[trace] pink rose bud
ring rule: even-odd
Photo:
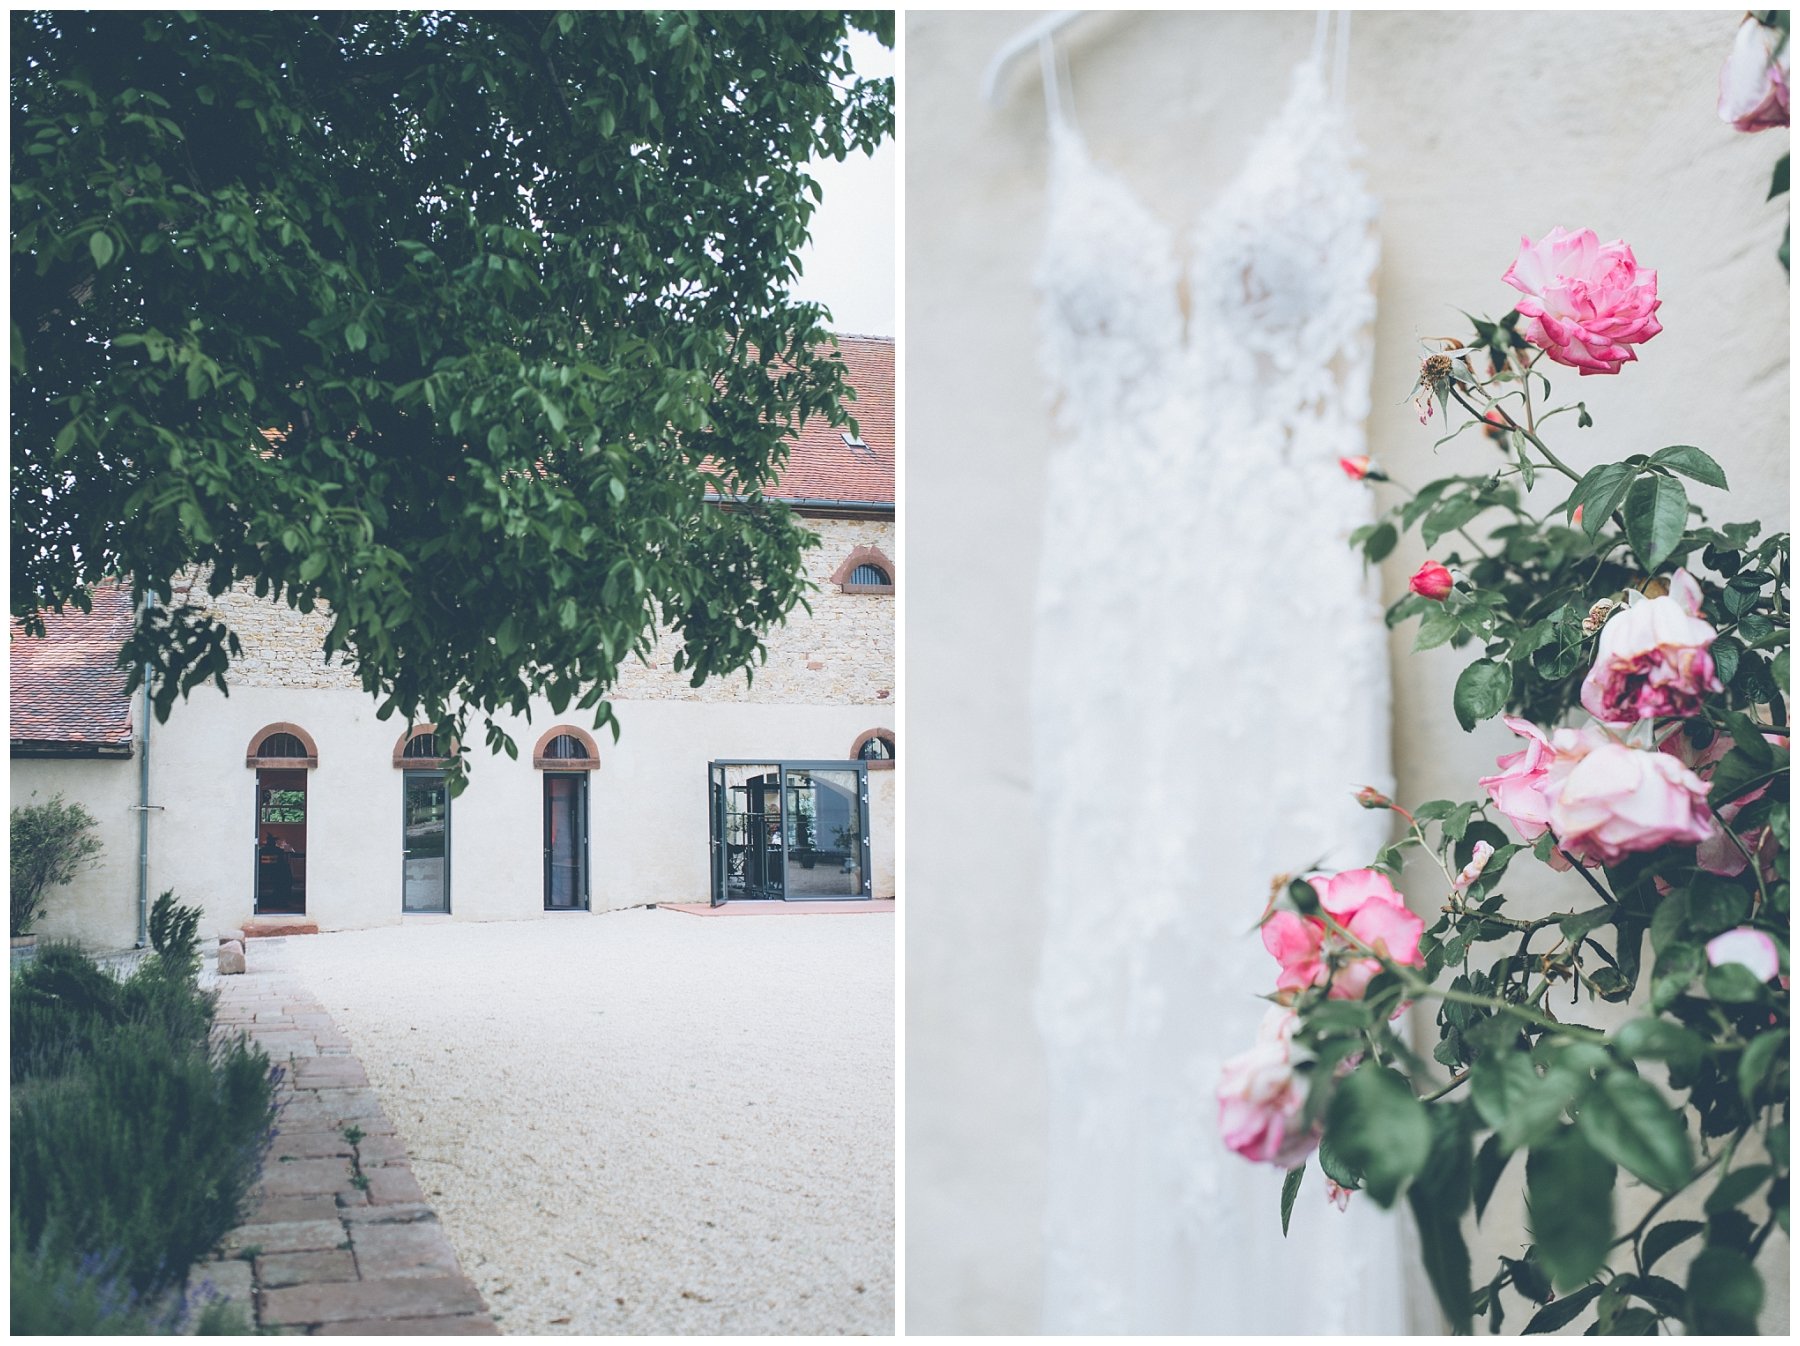
[[[1363,786],[1356,793],[1354,797],[1361,807],[1368,809],[1387,809],[1392,808],[1393,802],[1388,796],[1371,786]]]
[[[1326,1183],[1326,1194],[1328,1201],[1335,1205],[1340,1211],[1347,1210],[1352,1193],[1354,1189],[1342,1187],[1327,1176]]]
[[[1575,508],[1571,517],[1571,524],[1574,526],[1580,526],[1583,518],[1584,505],[1578,504]]]
[[[1340,467],[1351,480],[1359,481],[1363,480],[1382,481],[1388,480],[1386,474],[1378,467],[1373,465],[1368,455],[1358,455],[1351,457],[1340,457],[1338,461]]]
[[[1654,315],[1658,306],[1656,272],[1638,267],[1630,248],[1620,239],[1602,245],[1592,230],[1570,233],[1558,226],[1535,245],[1527,236],[1502,280],[1524,294],[1516,308],[1527,320],[1519,329],[1526,340],[1542,348],[1553,361],[1578,369],[1583,375],[1617,373],[1625,363],[1637,360],[1634,346],[1650,339],[1663,330]]]
[[[1485,841],[1477,841],[1474,846],[1471,861],[1460,872],[1452,885],[1458,890],[1465,890],[1479,878],[1494,853],[1494,847]]]
[[[1490,438],[1503,443],[1510,428],[1506,418],[1499,408],[1491,407],[1483,413],[1484,433]]]
[[[1698,713],[1707,694],[1723,691],[1709,650],[1718,633],[1701,616],[1700,587],[1685,570],[1678,570],[1666,594],[1633,604],[1610,618],[1601,628],[1595,660],[1581,687],[1581,705],[1600,722],[1624,726],[1652,718],[1690,717]]]
[[[1780,30],[1763,24],[1748,14],[1739,25],[1732,49],[1720,72],[1719,117],[1742,132],[1753,132],[1789,125],[1789,56]]]
[[[1717,936],[1705,945],[1708,961],[1714,967],[1734,962],[1745,967],[1760,981],[1765,982],[1777,976],[1780,970],[1779,950],[1773,938],[1766,933],[1749,927],[1740,927]]]
[[[1413,593],[1435,601],[1443,601],[1454,587],[1454,579],[1450,571],[1438,561],[1426,561],[1411,578],[1409,587]]]

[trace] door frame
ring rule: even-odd
[[[407,768],[402,771],[401,893],[402,901],[401,912],[402,916],[449,915],[452,911],[452,817],[451,798],[443,768]],[[406,836],[406,788],[408,780],[414,777],[435,777],[444,793],[444,853],[443,906],[441,910],[410,910],[406,907],[405,866],[407,857]]]
[[[872,899],[872,853],[867,762],[863,760],[750,758],[742,759],[716,759],[708,763],[710,818],[709,831],[712,847],[712,906],[721,906],[726,902],[724,824],[729,807],[728,787],[713,793],[714,781],[723,782],[723,768],[755,766],[775,767],[782,815],[782,897],[754,900],[815,901],[859,901]],[[788,780],[788,771],[853,771],[857,778],[861,859],[861,893],[856,895],[831,894],[795,895],[787,881],[789,850],[786,843]]]
[[[545,783],[542,788],[543,804],[543,844],[544,856],[543,879],[543,902],[545,912],[591,911],[591,888],[589,847],[590,837],[590,792],[588,771],[544,771],[539,772]],[[552,881],[552,849],[549,835],[551,802],[551,791],[548,783],[552,777],[572,778],[578,780],[576,813],[577,847],[580,896],[578,905],[567,907],[554,907],[550,905]]]
[[[300,792],[307,798],[303,808],[304,816],[301,822],[303,845],[299,854],[302,859],[308,859],[310,823],[310,771],[302,765],[304,759],[294,759],[297,765],[257,767],[253,769],[253,828],[251,902],[253,916],[274,915],[306,915],[306,892],[303,886],[298,910],[264,911],[262,907],[261,841],[264,827],[277,824],[265,824],[262,817],[263,776],[268,772],[294,773],[301,777]]]

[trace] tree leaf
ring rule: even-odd
[[[1566,512],[1571,519],[1576,508],[1580,507],[1583,512],[1581,527],[1586,536],[1594,537],[1619,505],[1637,472],[1636,466],[1623,463],[1600,464],[1585,474],[1566,502]]]
[[[1709,1247],[1699,1253],[1690,1267],[1688,1281],[1688,1325],[1693,1333],[1704,1335],[1753,1335],[1756,1331],[1756,1320],[1763,1303],[1763,1288],[1760,1276],[1742,1254],[1726,1248]]]
[[[1476,723],[1492,718],[1504,708],[1511,690],[1512,672],[1508,665],[1485,658],[1470,665],[1459,675],[1453,694],[1453,709],[1464,731],[1472,731]]]
[[[1554,1301],[1534,1315],[1523,1330],[1525,1335],[1542,1334],[1556,1331],[1574,1321],[1581,1313],[1601,1292],[1603,1288],[1600,1284],[1591,1284],[1574,1293]]]
[[[1652,1227],[1642,1239],[1643,1264],[1647,1272],[1665,1253],[1684,1242],[1703,1232],[1705,1227],[1702,1222],[1687,1220],[1674,1220]]]
[[[1678,546],[1686,529],[1688,506],[1685,489],[1671,477],[1651,473],[1638,478],[1631,486],[1624,501],[1623,516],[1627,538],[1645,571],[1654,573]]]
[[[1684,1185],[1692,1174],[1692,1150],[1679,1116],[1651,1084],[1626,1070],[1618,1069],[1605,1072],[1578,1105],[1577,1126],[1592,1148],[1666,1194]]]
[[[1773,1174],[1773,1168],[1767,1164],[1753,1164],[1735,1170],[1722,1177],[1706,1199],[1703,1209],[1710,1215],[1734,1208],[1762,1188]]]
[[[109,233],[104,229],[100,229],[89,235],[89,246],[92,257],[97,267],[104,268],[109,264],[115,254],[115,245]]]
[[[1541,1077],[1527,1053],[1511,1051],[1484,1054],[1471,1068],[1471,1099],[1483,1119],[1495,1129],[1497,1138],[1507,1152],[1532,1146],[1555,1131],[1565,1110],[1575,1102],[1588,1083],[1582,1075],[1556,1062]]]
[[[1729,489],[1724,471],[1713,458],[1697,447],[1685,445],[1676,445],[1663,448],[1650,456],[1649,462],[1679,473],[1703,484],[1721,489]]]
[[[1381,1206],[1391,1206],[1404,1184],[1425,1166],[1432,1143],[1432,1124],[1426,1109],[1400,1074],[1367,1062],[1340,1083],[1330,1108],[1326,1130],[1340,1158],[1357,1172],[1370,1196]]]
[[[1303,1163],[1287,1171],[1283,1184],[1280,1203],[1280,1214],[1282,1231],[1285,1238],[1288,1232],[1291,1212],[1305,1175],[1306,1167]]]
[[[1575,1128],[1565,1128],[1554,1139],[1532,1150],[1527,1161],[1528,1224],[1541,1261],[1559,1291],[1568,1291],[1589,1281],[1604,1263],[1614,1230],[1612,1201],[1616,1167],[1592,1148]]]
[[[1472,1175],[1472,1195],[1477,1221],[1481,1219],[1498,1181],[1510,1159],[1511,1152],[1502,1146],[1499,1135],[1495,1133],[1489,1136],[1476,1155]]]
[[[1755,1094],[1785,1045],[1789,1035],[1787,1029],[1775,1029],[1758,1034],[1747,1045],[1739,1061],[1738,1080],[1740,1091],[1746,1103],[1754,1106]]]

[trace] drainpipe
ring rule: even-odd
[[[149,822],[149,785],[150,743],[152,713],[150,689],[150,665],[146,660],[142,669],[143,680],[140,716],[139,755],[139,776],[140,798],[137,810],[139,814],[139,864],[137,901],[138,929],[136,947],[141,949],[148,945],[147,914],[148,910]],[[151,595],[147,589],[140,612],[140,626],[150,610]]]

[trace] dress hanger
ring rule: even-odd
[[[1000,83],[1008,67],[1019,57],[1085,13],[1085,11],[1057,11],[1039,20],[1017,33],[997,50],[985,69],[982,82],[981,94],[983,101],[992,106],[998,106]]]

